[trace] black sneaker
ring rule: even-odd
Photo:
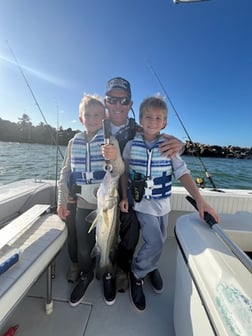
[[[158,269],[156,269],[149,273],[150,280],[151,282],[151,284],[153,288],[156,293],[161,293],[163,290],[163,282],[162,278]]]
[[[104,274],[103,275],[103,293],[106,304],[110,305],[114,304],[116,296],[116,292],[115,281],[113,278],[111,273],[106,273]]]
[[[135,278],[134,274],[131,271],[129,276],[130,290],[130,296],[131,300],[137,309],[141,311],[145,310],[146,305],[145,296],[143,290],[143,281],[144,280]]]
[[[82,273],[80,277],[80,279],[78,283],[72,292],[70,299],[69,304],[73,307],[77,306],[82,300],[85,294],[87,288],[90,283],[93,279],[94,275],[93,271],[92,273],[86,274]]]

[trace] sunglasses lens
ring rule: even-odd
[[[123,98],[120,100],[120,104],[123,105],[128,105],[130,103],[130,99],[128,98]]]
[[[130,98],[126,97],[118,98],[120,97],[111,97],[107,96],[106,99],[107,103],[111,104],[109,105],[113,105],[117,104],[118,101],[121,105],[128,105],[130,102]]]
[[[107,97],[106,99],[109,104],[113,105],[117,103],[117,98],[115,97]]]

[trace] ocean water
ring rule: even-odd
[[[0,185],[5,184],[23,179],[55,179],[59,174],[62,164],[63,159],[55,146],[42,145],[38,144],[27,144],[0,142]],[[206,176],[206,170],[211,176],[216,188],[241,189],[252,189],[252,160],[213,158],[201,158],[205,168],[197,157],[182,156],[185,160],[193,178],[201,177],[205,179],[206,186],[211,188],[213,187]],[[66,147],[60,147],[60,152],[64,155]],[[173,185],[179,185],[179,182],[175,181]]]

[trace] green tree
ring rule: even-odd
[[[18,120],[18,124],[25,125],[30,125],[32,124],[31,121],[30,117],[26,114],[25,113],[21,116],[23,117],[18,118],[19,122]]]
[[[21,136],[21,141],[23,142],[27,141],[29,144],[31,141],[31,137],[32,125],[30,117],[26,114],[25,113],[21,116],[23,117],[18,118],[18,124],[20,128]]]

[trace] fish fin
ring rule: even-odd
[[[97,216],[91,225],[88,231],[89,234],[96,226],[98,217]]]
[[[91,224],[92,223],[94,222],[97,216],[97,210],[94,210],[88,214],[85,218],[85,222],[86,221]]]
[[[92,250],[90,254],[91,257],[93,258],[99,256],[100,250],[98,246],[96,245],[95,245]]]
[[[98,219],[97,210],[92,211],[89,215],[87,215],[85,219],[87,223],[88,222],[90,224],[91,224],[89,229],[88,232],[89,233],[96,227],[97,219]]]

